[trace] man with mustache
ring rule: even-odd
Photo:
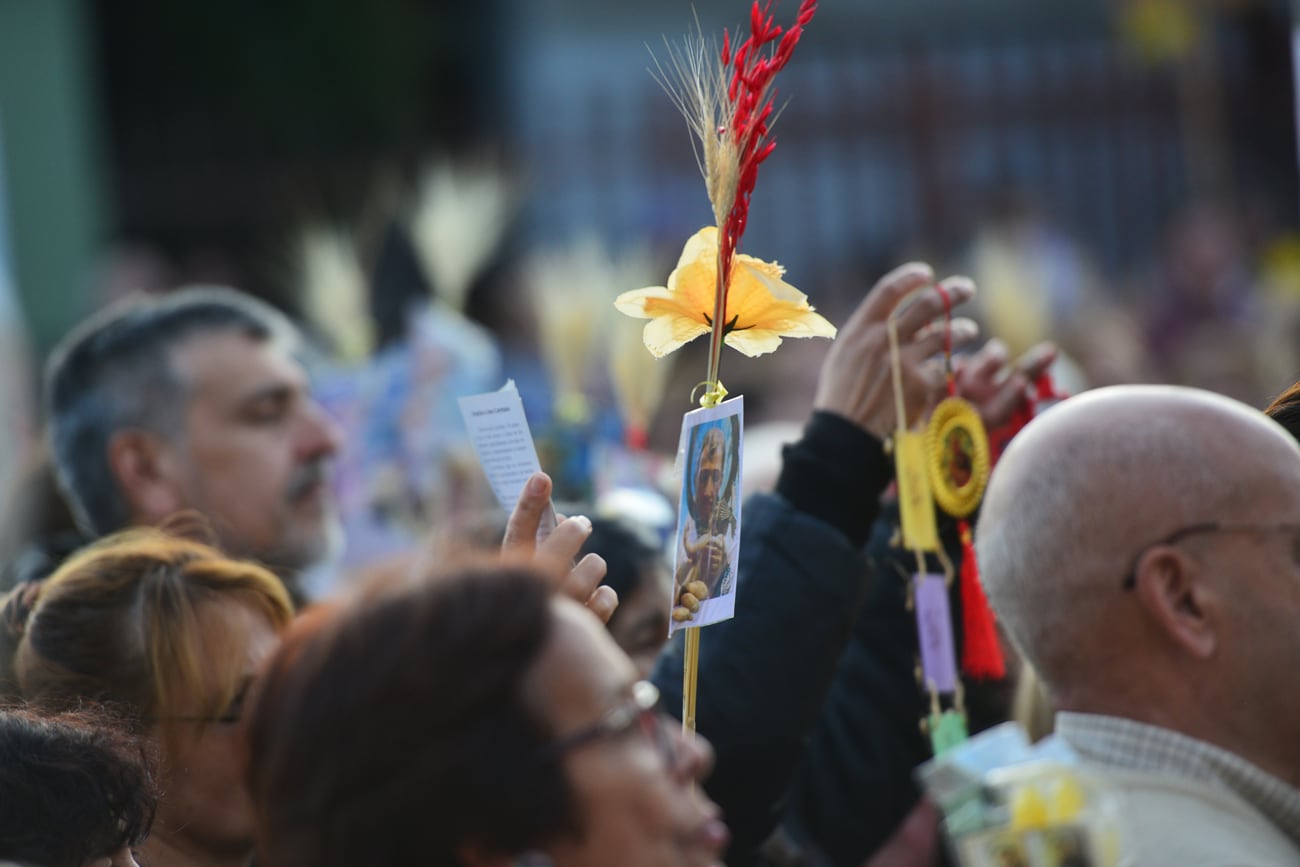
[[[83,324],[56,349],[47,371],[46,393],[49,445],[60,485],[82,529],[97,537],[128,526],[155,524],[183,509],[202,512],[228,554],[260,561],[276,571],[296,594],[296,577],[308,567],[327,559],[342,541],[341,528],[328,486],[330,463],[340,445],[340,433],[310,394],[305,372],[295,357],[299,337],[289,321],[265,304],[229,289],[189,288],[160,299],[113,308]]]
[[[94,538],[131,526],[154,525],[186,509],[204,516],[223,551],[232,557],[256,560],[280,575],[296,604],[305,601],[300,576],[338,553],[344,537],[330,485],[330,467],[342,435],[311,394],[306,373],[296,356],[301,338],[292,323],[268,305],[228,288],[190,287],[153,300],[132,302],[103,311],[74,330],[52,354],[46,376],[45,393],[49,448],[60,487],[81,529]],[[592,527],[584,517],[566,519],[542,544],[535,544],[541,508],[550,498],[550,480],[540,474],[531,480],[506,532],[506,546],[557,566],[558,588],[607,621],[618,603],[612,589],[598,586],[606,570],[603,559],[589,554],[565,572]]]

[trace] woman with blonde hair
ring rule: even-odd
[[[142,867],[245,867],[251,859],[253,835],[251,808],[240,774],[238,727],[245,693],[258,666],[273,652],[293,613],[280,579],[256,564],[229,559],[206,544],[158,530],[133,530],[104,539],[74,555],[37,589],[14,596],[5,615],[7,645],[0,678],[14,682],[24,700],[55,707],[74,707],[89,700],[114,706],[156,744],[162,760],[161,781],[163,790],[152,832],[137,853]]]

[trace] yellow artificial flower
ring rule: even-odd
[[[783,281],[784,267],[742,254],[735,254],[731,268],[725,320],[725,343],[751,358],[777,350],[784,337],[834,337],[837,329],[808,304],[807,296]],[[662,357],[694,339],[710,332],[715,303],[718,245],[718,229],[709,225],[688,239],[677,266],[669,276],[666,287],[650,287],[623,293],[614,301],[617,310],[632,317],[650,319],[643,332],[643,341],[653,356]]]

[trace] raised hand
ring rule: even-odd
[[[1044,342],[1033,347],[1012,365],[1006,345],[996,339],[991,339],[977,353],[956,363],[955,377],[957,392],[975,406],[988,430],[993,430],[1006,423],[1026,398],[1027,391],[1043,372],[1047,370],[1057,357],[1057,349],[1053,344]]]
[[[945,301],[935,285],[935,274],[925,263],[908,263],[887,274],[871,289],[839,333],[822,365],[813,408],[836,413],[883,440],[897,427],[889,353],[888,320],[909,297],[912,302],[898,314],[896,326],[899,344],[906,422],[909,427],[944,394],[944,376],[941,369],[925,362],[945,347],[945,322],[934,320],[945,315]],[[953,307],[974,297],[975,285],[965,277],[949,277],[941,282]],[[957,347],[977,337],[978,328],[970,318],[953,318],[950,328],[952,344]]]
[[[592,530],[591,520],[581,516],[569,518],[561,521],[539,541],[539,531],[553,516],[550,500],[552,482],[545,473],[536,473],[528,480],[508,521],[502,545],[502,552],[531,557],[548,574],[559,576],[554,589],[584,604],[604,622],[608,622],[618,605],[617,593],[611,588],[600,584],[606,573],[606,562],[596,554],[588,554],[574,565],[575,559]]]

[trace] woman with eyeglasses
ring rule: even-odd
[[[708,867],[717,863],[728,837],[717,808],[696,785],[711,766],[711,750],[702,739],[682,737],[681,727],[656,710],[657,693],[588,610],[554,594],[533,570],[498,566],[468,569],[424,583],[379,589],[340,609],[298,621],[271,661],[250,708],[248,761],[257,825],[257,862],[265,867],[405,867],[418,864],[433,867]]]
[[[9,645],[2,657],[14,670],[1,673],[17,684],[24,700],[56,707],[94,701],[112,705],[158,748],[162,795],[150,835],[135,853],[141,867],[247,867],[252,853],[252,816],[240,769],[238,725],[244,695],[256,670],[274,649],[293,612],[287,594],[276,576],[254,564],[228,559],[209,546],[155,530],[135,530],[107,538],[73,556],[36,590],[13,598],[4,618]]]

